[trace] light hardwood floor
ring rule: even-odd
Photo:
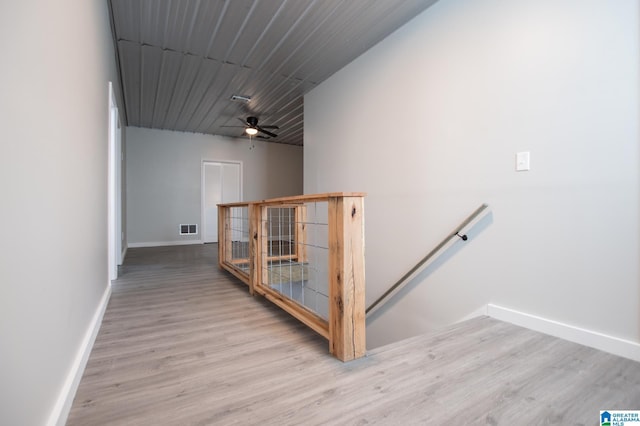
[[[69,416],[67,425],[384,425],[445,424],[534,425],[538,424],[597,425],[601,409],[640,409],[640,364],[625,359],[485,317],[479,318],[370,351],[367,357],[345,364],[329,356],[327,342],[264,300],[249,296],[246,286],[216,267],[216,245],[196,245],[159,248],[129,249],[120,279],[114,284],[113,293]]]

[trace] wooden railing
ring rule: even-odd
[[[219,266],[228,271],[247,284],[251,293],[261,295],[292,315],[321,335],[328,339],[330,352],[344,362],[365,356],[365,283],[364,260],[364,206],[362,193],[326,193],[273,199],[254,202],[219,204]]]

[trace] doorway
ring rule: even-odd
[[[238,202],[242,200],[242,164],[238,162],[214,161],[203,161],[202,169],[202,238],[204,243],[218,243],[218,211],[217,204],[224,203]]]

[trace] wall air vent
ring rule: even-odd
[[[250,102],[251,98],[250,96],[242,95],[232,95],[230,99],[235,102],[248,103]]]
[[[179,227],[180,231],[180,235],[193,235],[197,234],[197,225],[195,224],[180,224]]]

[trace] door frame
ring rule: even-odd
[[[201,243],[205,243],[206,228],[205,217],[205,166],[208,164],[234,164],[239,166],[239,202],[243,201],[243,161],[226,160],[202,159],[201,164],[201,217],[200,222],[201,226]],[[213,225],[217,228],[217,224]]]
[[[109,282],[118,278],[118,265],[122,263],[122,189],[121,185],[122,179],[122,155],[121,124],[115,91],[112,82],[108,82],[108,109],[109,113],[108,120],[108,216],[108,270]]]

